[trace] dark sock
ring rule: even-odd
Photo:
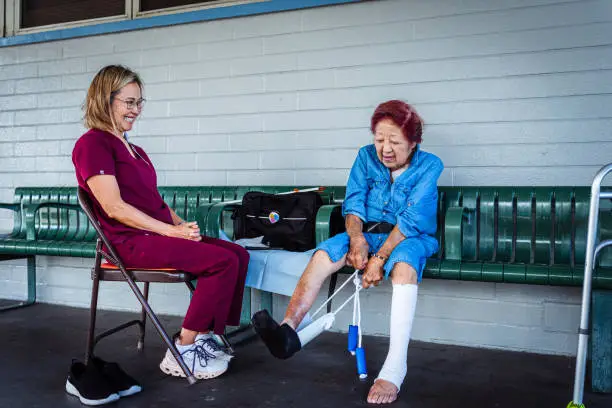
[[[301,344],[296,331],[286,324],[279,325],[270,315],[267,310],[261,310],[253,315],[251,321],[256,331],[270,351],[272,355],[280,359],[287,359],[301,349]]]

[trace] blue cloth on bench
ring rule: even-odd
[[[303,252],[291,252],[283,250],[248,250],[250,257],[245,286],[269,292],[289,296],[291,296],[300,277],[315,251],[315,249]],[[226,234],[220,231],[219,238],[224,240],[231,241]]]
[[[314,249],[304,252],[292,252],[281,250],[249,250],[250,258],[246,281],[246,286],[274,293],[291,296],[299,279],[315,251]]]

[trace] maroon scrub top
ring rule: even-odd
[[[73,150],[72,157],[75,168],[78,185],[86,190],[93,200],[95,214],[101,225],[102,229],[113,244],[120,244],[128,238],[135,235],[153,234],[146,231],[130,227],[107,216],[86,183],[89,178],[96,175],[112,175],[116,177],[122,200],[155,219],[173,225],[172,217],[169,209],[158,192],[156,173],[151,161],[142,148],[131,144],[136,153],[134,158],[120,139],[108,132],[92,128],[78,139]]]

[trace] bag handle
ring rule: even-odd
[[[307,192],[312,192],[314,191],[319,192],[323,192],[324,191],[326,187],[320,186],[316,187],[304,189],[294,189],[289,191],[273,194],[276,195],[287,195],[296,193]],[[224,200],[223,204],[231,204],[242,203],[242,199],[239,200],[225,201]]]

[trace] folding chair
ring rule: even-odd
[[[189,383],[194,384],[196,380],[193,374],[185,364],[172,341],[148,303],[149,284],[153,282],[162,283],[185,283],[192,294],[195,289],[191,281],[196,278],[188,272],[172,269],[146,269],[126,268],[108,239],[104,234],[93,212],[91,200],[86,191],[79,186],[78,191],[79,204],[96,231],[98,236],[96,248],[95,262],[91,275],[93,281],[90,311],[90,321],[85,360],[86,364],[93,355],[95,345],[103,338],[134,325],[139,326],[140,334],[137,347],[140,351],[144,346],[146,316],[150,319],[183,371]],[[99,286],[99,281],[126,281],[142,306],[140,319],[130,321],[108,330],[94,337]],[[140,289],[135,282],[144,282],[144,294]],[[226,338],[222,336],[223,343],[229,345]],[[112,263],[102,263],[103,258]]]

